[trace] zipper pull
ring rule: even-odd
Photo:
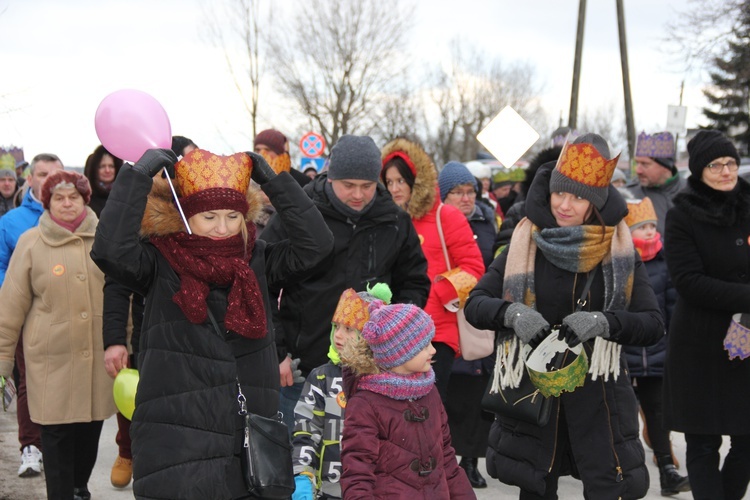
[[[246,427],[245,427],[243,447],[245,448],[249,448],[249,429]]]
[[[623,479],[623,477],[622,468],[619,466],[616,467],[617,473],[616,478],[616,482],[620,483]]]

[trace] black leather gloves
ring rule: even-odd
[[[505,326],[513,329],[517,337],[525,344],[530,344],[535,347],[549,334],[550,328],[549,324],[540,313],[522,303],[514,302],[507,308],[504,318],[504,322]]]
[[[276,176],[276,174],[265,159],[259,154],[252,152],[245,152],[252,159],[253,167],[251,175],[251,179],[259,185],[261,186]]]
[[[172,149],[148,149],[134,165],[132,169],[153,177],[163,169],[165,169],[170,177],[174,178],[175,174],[174,165],[178,160]]]

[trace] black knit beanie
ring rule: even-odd
[[[717,130],[701,130],[688,142],[687,147],[689,158],[689,169],[692,175],[700,178],[705,167],[714,160],[721,157],[732,157],[740,164],[740,158],[737,150],[733,143],[721,132]]]

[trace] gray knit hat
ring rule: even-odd
[[[589,133],[576,138],[573,142],[566,145],[561,153],[556,166],[550,176],[550,192],[567,192],[583,198],[591,202],[597,209],[601,210],[608,198],[609,185],[618,160],[619,156],[610,159],[610,151],[606,141],[597,134]],[[583,147],[589,145],[594,147]]]
[[[381,154],[379,149],[371,137],[367,136],[343,135],[332,148],[328,170],[328,179],[334,180],[349,179],[357,179],[377,182],[382,168]]]

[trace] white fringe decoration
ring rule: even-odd
[[[605,340],[601,337],[596,337],[590,363],[589,372],[592,376],[592,380],[596,380],[598,376],[603,376],[605,382],[607,382],[611,373],[616,381],[620,373],[620,362],[621,345],[616,343]]]
[[[513,388],[519,388],[523,374],[524,364],[520,351],[520,341],[514,336],[504,341],[497,347],[495,368],[490,393],[493,394],[498,392],[502,389]]]

